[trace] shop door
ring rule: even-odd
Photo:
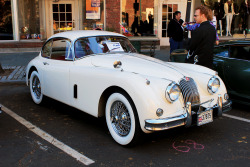
[[[165,46],[169,45],[169,38],[167,36],[167,31],[168,25],[171,19],[173,19],[173,13],[178,10],[178,6],[180,6],[176,3],[174,2],[172,3],[164,4],[164,2],[161,6],[160,13],[161,26],[159,28],[160,32],[159,30],[160,35],[159,33],[160,39],[160,44],[161,46]]]
[[[75,13],[73,9],[75,9],[74,2],[75,1],[60,1],[58,2],[52,2],[51,7],[52,5],[51,12],[52,17],[51,15],[52,22],[51,26],[52,31],[52,35],[61,32],[70,31],[75,30],[75,22],[76,18],[75,17]]]

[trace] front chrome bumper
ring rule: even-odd
[[[198,113],[192,110],[191,103],[187,101],[185,109],[185,114],[184,114],[178,116],[165,118],[163,119],[149,119],[145,120],[145,129],[151,131],[157,131],[169,129],[180,126],[184,126],[189,127],[196,121],[194,120],[193,119],[193,115]],[[231,110],[232,109],[231,107],[232,103],[229,99],[227,102],[223,103],[222,102],[222,98],[219,94],[217,104],[211,108],[213,108],[213,116],[216,117],[221,117],[223,112],[226,112]]]

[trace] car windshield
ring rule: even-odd
[[[96,37],[90,37],[82,38],[78,39],[75,43],[75,56],[76,58],[80,58],[87,55],[103,53],[114,53],[121,52],[125,53],[136,52],[136,51],[128,39],[124,37],[114,36],[100,36]]]

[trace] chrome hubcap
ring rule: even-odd
[[[39,78],[36,76],[33,78],[32,84],[32,88],[33,92],[37,99],[39,99],[41,95],[41,86]]]
[[[118,135],[123,137],[128,135],[130,131],[131,127],[131,121],[129,113],[125,105],[120,101],[116,101],[112,104],[111,108],[110,117],[112,126],[114,130]]]

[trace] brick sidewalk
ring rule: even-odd
[[[25,79],[24,74],[26,70],[26,66],[3,66],[4,71],[5,70],[9,69],[13,69],[12,73],[10,75],[6,76],[1,76],[0,74],[0,82],[25,82]]]

